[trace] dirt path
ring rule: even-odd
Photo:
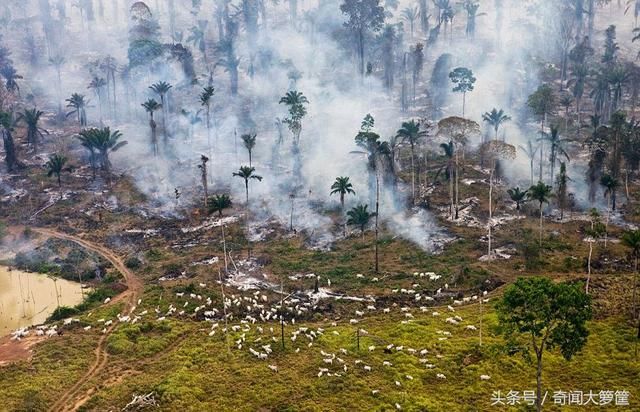
[[[143,283],[125,265],[121,258],[107,248],[79,237],[45,228],[32,228],[33,231],[44,236],[66,240],[76,243],[86,249],[101,255],[113,265],[123,276],[128,289],[112,300],[110,304],[125,301],[125,313],[129,313],[136,304],[143,291]],[[106,341],[116,326],[114,322],[100,338],[95,351],[95,359],[85,374],[67,390],[59,396],[57,401],[48,409],[52,411],[74,411],[89,398],[92,390],[84,388],[86,384],[104,368],[108,360],[108,354],[106,350]]]

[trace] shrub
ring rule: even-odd
[[[71,317],[80,313],[80,310],[76,308],[64,306],[60,306],[54,310],[47,320],[47,322],[51,322],[60,320],[65,319]]]
[[[125,262],[125,266],[130,269],[134,270],[139,269],[142,265],[142,264],[141,260],[134,256],[128,258]]]

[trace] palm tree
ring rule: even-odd
[[[521,207],[521,206],[525,201],[526,203],[528,191],[527,190],[523,191],[518,187],[514,187],[516,188],[508,189],[507,192],[510,198],[516,205],[516,210],[518,213],[518,217]]]
[[[368,206],[360,204],[348,211],[347,213],[348,219],[346,224],[356,226],[361,230],[361,236],[364,241],[364,234],[366,227],[369,223],[371,218],[375,217],[375,213],[370,213],[368,210]]]
[[[5,159],[7,167],[7,172],[10,173],[14,171],[17,167],[22,166],[18,160],[16,152],[15,142],[13,138],[13,134],[15,122],[12,113],[9,113],[0,111],[0,128],[1,128],[5,154]]]
[[[61,77],[62,67],[66,61],[65,57],[61,55],[57,55],[49,58],[49,63],[55,68],[57,76],[57,96],[59,107],[59,112],[62,112],[62,102],[61,104],[62,96],[62,82]]]
[[[154,112],[161,109],[162,105],[158,103],[155,99],[149,99],[146,101],[142,105],[149,114],[150,118],[149,124],[151,129],[151,142],[153,150],[154,156],[158,156],[158,147],[157,142],[156,129],[157,125],[154,119]]]
[[[168,106],[165,100],[167,94],[173,86],[167,82],[162,81],[152,84],[149,88],[157,94],[159,95],[161,102],[161,106],[163,110],[163,122],[164,142],[165,146],[167,143],[168,136],[167,134],[166,121],[166,117],[168,113]]]
[[[410,29],[411,39],[413,39],[414,35],[414,29],[416,20],[419,18],[419,10],[417,6],[409,7],[402,10],[401,15],[402,19],[406,20],[410,25]]]
[[[489,157],[490,163],[489,185],[488,200],[488,206],[489,214],[487,224],[488,233],[487,238],[487,247],[488,251],[487,255],[489,259],[493,259],[492,250],[492,229],[494,225],[493,220],[493,212],[494,208],[493,203],[493,197],[494,177],[500,160],[506,160],[513,161],[516,157],[516,148],[512,145],[496,140],[492,140],[483,144],[480,149],[484,154]]]
[[[573,99],[571,95],[567,94],[563,96],[562,96],[559,101],[560,105],[565,108],[565,120],[564,125],[565,131],[568,127],[569,115],[569,109],[573,103]]]
[[[216,195],[208,199],[208,208],[209,214],[218,213],[219,217],[222,217],[222,213],[224,209],[232,208],[232,201],[229,195],[225,194],[220,195]]]
[[[103,128],[94,128],[82,131],[79,138],[82,142],[83,146],[90,150],[92,157],[96,163],[100,163],[104,172],[107,176],[109,184],[111,183],[111,173],[110,175],[111,164],[109,158],[110,153],[115,152],[128,143],[127,141],[121,141],[122,133],[117,130],[112,131],[108,126]]]
[[[494,107],[491,112],[485,112],[482,116],[483,120],[487,123],[494,129],[495,133],[495,140],[498,140],[498,134],[500,126],[507,121],[511,120],[511,117],[506,114],[503,109],[498,110]]]
[[[127,141],[119,141],[122,137],[122,133],[117,130],[111,131],[109,127],[99,129],[95,129],[95,142],[98,153],[99,154],[103,169],[107,175],[110,183],[111,175],[110,176],[111,163],[109,157],[110,153],[115,152],[128,143]]]
[[[98,99],[99,104],[98,102],[100,117],[100,124],[103,120],[102,111],[103,102],[102,104],[102,90],[107,84],[106,79],[95,76],[90,83],[87,88],[93,90],[96,95]]]
[[[535,159],[539,146],[534,146],[533,141],[529,140],[526,148],[521,145],[517,146],[528,156],[530,163],[530,177],[531,185],[533,185],[534,179],[534,163]]]
[[[415,204],[415,188],[416,184],[415,167],[415,146],[419,144],[422,139],[427,136],[427,130],[421,130],[421,123],[414,120],[402,123],[402,128],[397,131],[397,136],[403,139],[403,142],[408,142],[410,146],[411,154],[412,182],[412,200]]]
[[[216,91],[213,87],[207,86],[209,87],[205,87],[199,97],[201,105],[205,108],[206,114],[206,119],[207,135],[209,151],[211,151],[210,134],[210,127],[211,129],[210,120],[211,99]]]
[[[252,164],[252,152],[256,144],[256,139],[257,135],[255,134],[243,134],[241,137],[242,140],[244,145],[248,152],[249,156],[249,165],[251,168]]]
[[[307,97],[301,92],[293,90],[287,92],[285,96],[280,99],[279,104],[284,104],[288,107],[289,113],[289,117],[284,119],[283,122],[287,124],[294,138],[294,144],[298,145],[302,128],[302,120],[307,113],[305,105],[309,103]]]
[[[357,193],[353,190],[353,186],[350,181],[349,177],[337,177],[335,181],[332,185],[330,195],[339,194],[340,196],[340,202],[342,211],[344,214],[345,200],[345,195],[349,194],[353,194]],[[343,229],[343,235],[346,236],[346,220]]]
[[[256,168],[248,166],[241,166],[238,172],[234,172],[233,175],[244,179],[245,184],[246,196],[246,201],[247,207],[249,202],[249,180],[254,179],[262,182],[262,176],[256,175],[254,173]]]
[[[27,128],[27,140],[34,148],[34,150],[37,150],[37,146],[39,142],[39,139],[43,137],[43,134],[50,134],[47,130],[39,127],[39,122],[44,112],[43,112],[35,108],[31,109],[26,109],[21,113],[17,116],[16,122],[22,122]]]
[[[552,195],[552,190],[551,186],[547,185],[540,181],[538,184],[531,186],[526,197],[530,200],[536,200],[539,204],[539,214],[540,218],[539,222],[540,232],[540,247],[542,246],[543,226],[543,204],[548,203]]]
[[[349,177],[337,177],[335,181],[332,185],[330,195],[339,194],[340,198],[341,207],[344,211],[345,199],[345,195],[349,194],[353,194],[357,193],[353,190],[353,186],[351,182]]]
[[[527,104],[533,113],[540,118],[541,125],[540,128],[540,137],[544,137],[544,127],[547,116],[551,114],[555,105],[555,95],[552,87],[547,84],[543,84],[532,94],[528,97]],[[540,149],[540,168],[539,181],[543,181],[543,158],[544,152],[543,147],[543,143],[541,140]]]
[[[79,124],[82,128],[87,125],[86,109],[88,106],[89,100],[85,100],[85,96],[77,93],[73,93],[70,98],[66,99],[67,107],[74,109],[67,113],[66,118],[76,113]]]
[[[117,106],[116,79],[116,75],[115,75],[118,70],[118,64],[116,59],[112,56],[108,55],[101,61],[99,66],[103,71],[106,75],[107,85],[107,91],[111,90],[111,98],[113,106],[113,114],[117,119]]]
[[[92,175],[94,180],[96,177],[96,172],[98,163],[97,152],[94,129],[86,129],[81,131],[77,137],[80,141],[82,146],[89,151],[89,159],[92,170]]]
[[[190,28],[190,36],[186,40],[187,43],[190,43],[197,47],[202,54],[206,64],[207,60],[206,47],[206,43],[205,34],[207,29],[208,21],[204,20],[198,20],[197,25]]]
[[[604,195],[607,200],[607,216],[605,226],[606,230],[605,235],[605,249],[607,246],[607,239],[608,225],[610,218],[611,208],[612,198],[614,203],[613,210],[615,210],[615,194],[620,184],[618,180],[609,174],[604,174],[601,178],[600,184],[605,188]]]
[[[550,163],[550,170],[551,182],[555,181],[554,180],[554,174],[555,166],[557,159],[559,155],[563,156],[569,161],[570,159],[566,149],[566,145],[572,140],[561,138],[559,134],[559,127],[556,125],[552,125],[550,128],[550,134],[545,133],[539,140],[548,142],[550,147],[549,157]]]
[[[630,78],[630,73],[625,66],[621,65],[617,65],[611,69],[607,73],[607,79],[611,87],[612,96],[611,109],[612,112],[616,111],[620,102],[622,101],[623,93],[623,89],[627,82]]]
[[[608,120],[610,116],[610,105],[609,103],[611,99],[611,87],[606,72],[597,73],[593,87],[590,93],[590,96],[593,100],[595,108],[595,114],[601,116],[606,120]]]
[[[637,311],[637,288],[638,280],[637,282],[638,272],[638,261],[640,257],[640,230],[635,230],[631,231],[625,231],[621,238],[622,244],[631,250],[631,253],[634,259],[634,270],[633,293],[633,314],[634,318],[638,316]]]
[[[8,92],[17,92],[18,95],[20,95],[20,88],[16,80],[23,79],[23,76],[19,75],[15,69],[12,65],[6,65],[0,68],[0,76],[5,79],[5,86]]]
[[[59,187],[61,187],[61,174],[64,172],[71,172],[73,168],[69,166],[65,167],[67,160],[65,156],[58,154],[54,154],[50,156],[48,162],[44,165],[47,169],[47,176],[50,177],[55,175],[56,176]]]

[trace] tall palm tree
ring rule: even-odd
[[[91,146],[95,152],[95,157],[100,164],[107,177],[109,184],[111,183],[111,163],[109,157],[111,153],[115,152],[128,143],[127,141],[121,141],[122,133],[117,130],[112,131],[109,127],[102,128],[94,128],[80,132],[80,140],[86,148],[85,144]]]
[[[289,117],[285,118],[283,122],[287,124],[294,138],[294,144],[298,145],[302,128],[302,120],[307,113],[305,105],[309,103],[307,97],[301,92],[294,90],[288,92],[279,100],[279,104],[283,104],[287,106],[289,111]]]
[[[208,25],[208,21],[204,20],[198,20],[197,25],[190,28],[190,34],[186,41],[188,43],[190,43],[197,47],[202,54],[206,64],[207,61],[206,44],[206,39],[205,35]]]
[[[24,112],[20,113],[15,121],[24,123],[27,129],[27,140],[34,148],[36,151],[40,139],[46,134],[48,135],[50,133],[48,131],[38,126],[42,115],[45,113],[34,108],[32,109],[25,109]]]
[[[569,161],[570,159],[567,150],[567,144],[572,140],[561,138],[559,132],[559,127],[553,124],[550,128],[550,133],[545,133],[540,139],[540,141],[546,141],[549,145],[549,150],[550,172],[551,182],[554,182],[554,174],[555,166],[559,156],[564,156]]]
[[[215,93],[215,89],[210,86],[206,86],[203,90],[199,97],[200,102],[201,106],[205,108],[206,119],[207,135],[209,151],[211,151],[210,135],[211,135],[210,131],[211,127],[210,119],[211,105],[211,99]]]
[[[163,128],[164,144],[167,145],[168,137],[166,123],[166,118],[168,114],[168,106],[166,103],[166,98],[168,93],[173,86],[165,81],[160,81],[149,86],[150,89],[159,95],[161,101],[160,103],[162,108],[163,114],[163,118],[162,122],[163,124]]]
[[[72,172],[72,167],[66,165],[68,159],[64,156],[59,154],[54,154],[49,157],[49,159],[45,165],[47,169],[47,176],[50,177],[55,175],[56,176],[59,187],[61,187],[61,174],[64,172]]]
[[[7,167],[7,172],[10,173],[14,171],[17,167],[22,166],[18,160],[16,151],[15,142],[13,138],[13,134],[15,122],[12,113],[9,113],[0,111],[0,125],[5,153],[5,159]]]
[[[483,120],[487,123],[494,129],[495,135],[495,140],[498,140],[498,134],[500,126],[504,123],[511,120],[511,117],[506,114],[503,109],[498,110],[494,108],[489,112],[485,112],[482,116]]]
[[[115,152],[128,143],[127,141],[120,141],[123,136],[121,132],[117,130],[112,131],[108,126],[100,129],[95,129],[95,142],[96,146],[104,172],[105,172],[110,183],[111,177],[110,171],[111,169],[111,164],[109,156],[111,153]]]
[[[528,190],[526,190],[522,191],[519,187],[514,187],[516,188],[508,189],[507,192],[510,198],[516,205],[516,210],[519,216],[519,214],[521,207],[521,206],[527,199]]]
[[[613,209],[615,212],[615,202],[616,192],[620,185],[619,181],[615,178],[608,174],[604,174],[601,178],[600,184],[605,188],[604,195],[607,200],[607,216],[605,225],[606,229],[605,236],[605,249],[607,245],[608,231],[608,226],[610,218],[610,214],[612,209],[612,201],[613,203]]]
[[[149,123],[151,130],[151,142],[153,150],[154,156],[158,156],[158,148],[156,131],[157,125],[154,119],[154,112],[161,109],[162,105],[158,103],[155,99],[149,99],[141,105],[145,108],[147,113],[149,113],[150,119]]]
[[[16,70],[12,65],[5,65],[0,68],[0,76],[5,79],[5,86],[8,92],[17,92],[18,95],[20,95],[20,88],[17,80],[23,79],[23,76],[19,75]]]
[[[635,230],[631,231],[625,231],[621,238],[622,244],[628,248],[629,248],[634,259],[634,271],[633,294],[633,316],[638,318],[637,305],[638,264],[638,260],[640,259],[640,230]]]
[[[348,219],[346,224],[356,226],[361,230],[361,236],[364,241],[364,234],[366,227],[369,223],[371,218],[375,217],[375,213],[369,213],[367,205],[360,204],[348,211],[347,213]]]
[[[339,194],[340,198],[341,207],[344,211],[345,199],[346,194],[353,194],[357,193],[353,190],[353,186],[351,182],[349,177],[337,177],[335,181],[332,185],[330,195]]]
[[[411,152],[412,183],[412,200],[415,204],[415,192],[416,181],[415,168],[415,147],[420,144],[421,140],[427,136],[427,130],[421,130],[421,123],[414,120],[402,123],[402,128],[397,131],[397,136],[403,139],[403,141],[409,143]]]
[[[573,69],[573,78],[568,82],[568,86],[572,86],[572,93],[576,103],[577,123],[578,125],[581,124],[581,118],[582,108],[581,104],[585,89],[586,82],[589,75],[589,67],[585,64],[578,64]]]
[[[569,117],[569,109],[573,103],[573,98],[570,94],[565,94],[560,98],[559,102],[561,106],[565,108],[565,117],[564,125],[565,131],[568,127]]]
[[[244,179],[245,184],[246,196],[246,203],[248,207],[249,201],[249,180],[253,179],[255,180],[262,181],[262,176],[254,174],[256,168],[248,166],[241,166],[238,172],[234,172],[233,175]]]
[[[540,247],[542,246],[543,226],[543,204],[548,203],[552,195],[552,190],[551,186],[547,185],[542,182],[538,182],[538,184],[531,186],[528,192],[527,196],[529,200],[536,201],[539,203],[539,217],[540,237],[539,241],[540,243]]]
[[[380,171],[384,169],[385,164],[388,164],[394,160],[390,159],[391,153],[389,142],[384,142],[380,140],[380,136],[373,130],[375,123],[374,117],[367,113],[361,125],[361,129],[355,138],[356,144],[365,150],[364,154],[367,156],[369,176],[375,180],[375,212],[373,215],[375,218],[375,272],[378,273],[379,269],[379,244],[378,240],[379,232],[378,227],[380,199]],[[364,152],[354,152],[358,154]]]
[[[619,104],[622,100],[624,88],[626,84],[629,80],[631,76],[631,74],[624,65],[618,65],[610,69],[607,73],[607,79],[610,85],[612,94],[611,109],[612,113],[618,109]]]
[[[117,104],[116,81],[116,73],[118,70],[118,64],[116,59],[108,54],[100,63],[99,66],[102,71],[106,74],[107,86],[107,91],[111,90],[111,99],[113,106],[113,113],[115,118],[117,118]]]
[[[62,55],[57,55],[49,58],[49,63],[55,68],[57,76],[57,96],[59,107],[59,112],[62,112],[62,78],[61,80],[62,67],[66,61],[65,57]]]
[[[98,165],[98,159],[97,146],[94,129],[86,129],[81,131],[77,137],[80,141],[82,146],[89,151],[89,158],[90,164],[92,171],[92,176],[94,180],[96,177],[96,173]]]
[[[216,195],[208,199],[208,208],[209,214],[218,213],[219,217],[222,217],[222,213],[224,209],[232,208],[232,201],[229,195],[225,194],[220,195]]]
[[[247,149],[249,157],[249,165],[251,168],[252,164],[252,154],[254,147],[255,149],[257,135],[255,134],[243,134],[241,137],[244,147]]]
[[[611,89],[611,85],[607,76],[607,73],[603,71],[597,74],[595,79],[595,83],[590,93],[590,96],[593,100],[595,108],[595,114],[600,116],[604,119],[608,121],[610,114]]]
[[[414,33],[415,23],[419,17],[419,10],[417,6],[407,7],[401,11],[401,15],[402,19],[406,20],[410,25],[410,29],[411,39],[414,37]]]
[[[70,98],[66,99],[67,107],[74,109],[66,114],[67,118],[68,117],[76,113],[79,124],[82,128],[87,125],[86,109],[89,103],[89,100],[85,100],[85,96],[77,93],[73,93]]]
[[[534,163],[535,159],[539,146],[534,146],[533,142],[530,139],[527,143],[527,147],[523,147],[522,145],[517,146],[528,156],[530,163],[530,184],[533,185],[534,179]]]
[[[487,255],[489,259],[493,259],[492,248],[492,229],[494,225],[493,218],[493,212],[494,208],[493,201],[494,175],[495,176],[498,164],[501,160],[512,161],[516,158],[516,149],[514,146],[498,140],[492,140],[483,144],[480,149],[489,158],[490,164],[488,203],[489,214],[487,224],[487,249],[488,251]]]
[[[332,185],[330,195],[339,194],[342,213],[344,213],[345,201],[345,195],[349,194],[353,194],[357,193],[353,190],[353,186],[350,181],[349,177],[337,177],[335,181]],[[343,227],[343,235],[346,236],[346,220]]]
[[[544,137],[544,126],[548,115],[550,115],[554,108],[556,100],[553,88],[547,84],[543,84],[532,94],[528,97],[527,104],[533,113],[540,118],[540,137]],[[540,166],[539,181],[543,181],[543,158],[544,154],[543,141],[540,141]]]
[[[102,109],[103,105],[102,98],[102,92],[103,88],[107,85],[106,79],[95,76],[94,77],[89,84],[87,88],[93,90],[96,95],[98,99],[99,112],[100,116],[100,123],[102,123],[103,119]]]

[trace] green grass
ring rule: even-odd
[[[443,322],[448,314],[441,310],[441,318],[421,313],[409,324],[401,324],[402,317],[397,308],[389,315],[380,314],[365,318],[358,326],[368,331],[368,335],[362,337],[360,352],[356,349],[355,327],[343,319],[335,328],[327,321],[305,325],[314,328],[323,327],[326,331],[308,347],[308,340],[302,335],[293,343],[289,334],[298,327],[286,326],[286,350],[281,351],[279,343],[272,343],[274,352],[267,361],[259,361],[248,352],[249,346],[258,349],[261,343],[252,342],[261,335],[254,328],[246,334],[243,350],[237,349],[232,341],[240,338],[241,332],[230,333],[231,349],[229,353],[220,330],[212,337],[208,336],[209,324],[189,321],[144,322],[138,325],[121,325],[109,339],[110,362],[129,372],[123,380],[108,385],[97,381],[98,391],[85,406],[84,410],[117,410],[129,401],[133,393],[155,392],[162,411],[184,410],[233,410],[246,411],[269,410],[286,411],[393,410],[396,402],[409,411],[456,411],[489,410],[492,391],[531,390],[535,388],[535,367],[519,355],[509,356],[502,351],[502,338],[495,334],[496,317],[486,304],[483,334],[483,347],[479,346],[478,334]],[[556,353],[545,353],[544,387],[549,390],[630,390],[633,408],[640,407],[636,394],[640,393],[640,365],[633,357],[633,329],[627,327],[616,317],[589,323],[591,334],[586,348],[569,363]],[[73,347],[65,340],[72,336],[48,341],[40,347],[34,362],[36,374],[27,363],[0,369],[0,401],[12,407],[20,404],[29,390],[36,390],[46,403],[55,399],[56,391],[77,374],[91,357],[91,335],[73,334]],[[324,365],[321,350],[341,356],[350,370],[342,377],[317,377],[318,368],[325,366],[336,372],[342,365]],[[479,307],[458,309],[464,324],[479,325]],[[437,367],[429,370],[407,351],[408,347],[429,350],[426,358]],[[386,354],[382,349],[389,343],[405,346],[405,351]],[[448,340],[440,340],[439,330],[452,332]],[[268,363],[277,365],[280,372],[274,373],[267,368]],[[267,324],[262,341],[272,339]],[[491,375],[491,381],[480,381],[480,374]],[[393,367],[382,367],[382,361],[392,361]],[[372,372],[363,371],[362,364],[371,365]],[[436,379],[437,372],[446,375],[446,380]],[[280,334],[277,325],[272,324],[276,338]],[[366,350],[369,345],[377,346],[373,353]],[[339,353],[340,347],[348,350],[347,356]],[[357,358],[363,361],[359,367],[353,363]],[[381,392],[375,396],[370,392],[375,389]],[[401,387],[394,385],[396,380],[402,383]],[[122,350],[113,350],[119,344]]]

